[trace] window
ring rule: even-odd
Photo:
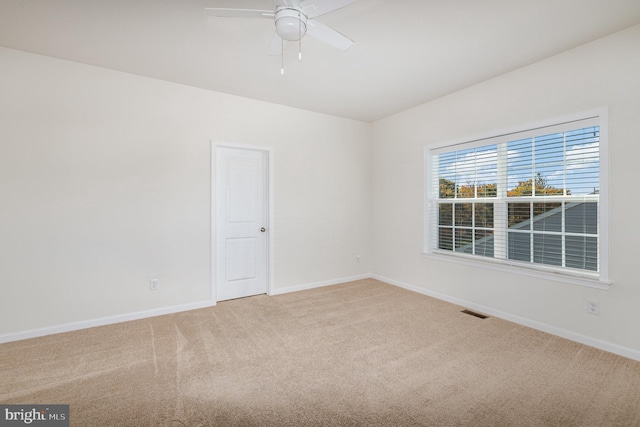
[[[430,149],[427,156],[428,185],[427,190],[427,249],[429,253],[454,255],[462,259],[475,260],[579,276],[599,280],[603,280],[604,264],[602,206],[600,191],[605,172],[601,166],[601,125],[599,116],[506,133],[493,137]]]

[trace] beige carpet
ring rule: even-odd
[[[494,318],[482,320],[459,312],[462,308],[372,280],[362,281],[273,297],[261,296],[225,302],[211,308],[0,345],[0,403],[70,404],[71,425],[78,426],[306,426],[640,426],[640,363]]]

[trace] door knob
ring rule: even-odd
[[[260,230],[261,232],[265,232],[266,230],[263,226]]]

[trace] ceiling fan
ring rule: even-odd
[[[358,0],[273,0],[275,4],[275,10],[269,10],[222,8],[209,7],[205,9],[208,14],[216,17],[253,18],[260,18],[273,19],[275,24],[275,33],[269,51],[269,55],[282,55],[285,41],[299,41],[307,34],[338,49],[345,51],[353,44],[352,40],[314,19],[319,16],[324,15],[353,3]]]

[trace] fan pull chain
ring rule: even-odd
[[[281,38],[281,75],[284,75],[284,39]]]
[[[302,37],[301,28],[301,13],[302,12],[298,11],[298,15],[299,31],[299,54],[298,56],[300,61],[302,59],[301,42]]]

